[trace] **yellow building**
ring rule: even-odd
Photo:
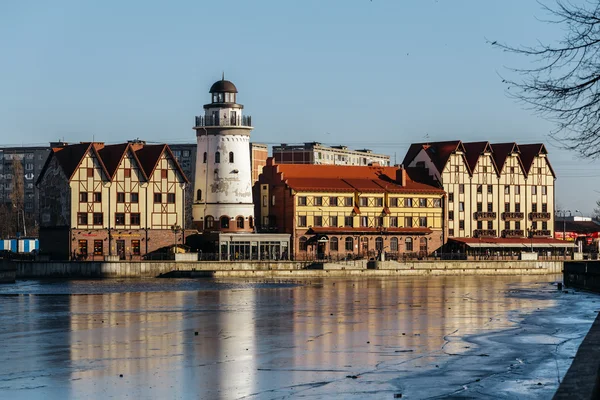
[[[140,258],[146,254],[181,241],[172,231],[184,223],[185,188],[188,182],[175,158],[167,145],[145,145],[141,143],[130,143],[111,145],[100,143],[81,143],[53,149],[37,181],[40,192],[40,252],[51,253],[54,258],[101,259],[110,255],[125,259]]]
[[[390,259],[402,256],[424,256],[439,248],[443,242],[443,205],[444,191],[436,186],[415,182],[404,169],[396,167],[277,164],[270,157],[255,187],[255,212],[260,231],[283,232],[291,234],[295,258],[302,259],[320,257],[375,257],[384,251]]]

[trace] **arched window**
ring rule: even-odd
[[[220,154],[221,153],[217,152],[215,154],[215,163],[220,163]]]
[[[390,241],[390,250],[393,252],[398,252],[398,238],[394,237],[392,237]]]
[[[306,251],[307,249],[307,238],[305,237],[301,237],[299,240],[299,250],[302,251]]]
[[[413,241],[411,237],[407,237],[405,240],[405,249],[408,253],[409,252],[413,251]]]
[[[375,241],[375,247],[377,251],[383,251],[383,238],[381,237],[377,237]]]
[[[419,251],[425,254],[429,253],[428,252],[428,241],[426,237],[421,237],[419,241]]]
[[[197,201],[201,201],[202,199],[202,193],[201,189],[198,189],[197,192]]]
[[[237,228],[239,229],[243,229],[244,227],[244,217],[240,216],[238,217],[237,218]]]
[[[206,216],[205,221],[205,228],[210,229],[214,228],[214,217],[212,216]]]
[[[203,155],[203,163],[207,163],[207,152],[204,152]]]
[[[234,154],[233,152],[229,152],[229,163],[233,163],[234,161]]]
[[[353,239],[352,237],[347,237],[345,240],[345,250],[350,252],[354,250],[354,246]]]
[[[229,217],[227,216],[222,216],[220,219],[220,227],[225,229],[229,228]]]
[[[336,237],[332,237],[330,240],[330,251],[338,251],[338,238]]]

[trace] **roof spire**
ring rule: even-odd
[[[224,71],[222,71],[222,81],[224,81]]]

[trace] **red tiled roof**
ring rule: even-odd
[[[384,233],[409,234],[428,234],[433,232],[430,228],[422,227],[413,227],[409,228],[395,227],[386,228],[368,227],[311,227],[307,232],[318,234],[318,233],[331,234],[341,234],[345,233],[349,234],[360,233],[379,233],[386,234]]]

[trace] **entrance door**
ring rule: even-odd
[[[325,258],[326,248],[326,241],[323,241],[319,240],[317,244],[317,259],[323,259]]]
[[[119,256],[120,260],[124,260],[125,258],[125,241],[123,240],[116,240],[116,247],[117,255]]]
[[[359,240],[361,240],[361,251],[363,256],[367,256],[368,254],[369,249],[368,242],[368,237],[363,237]]]

